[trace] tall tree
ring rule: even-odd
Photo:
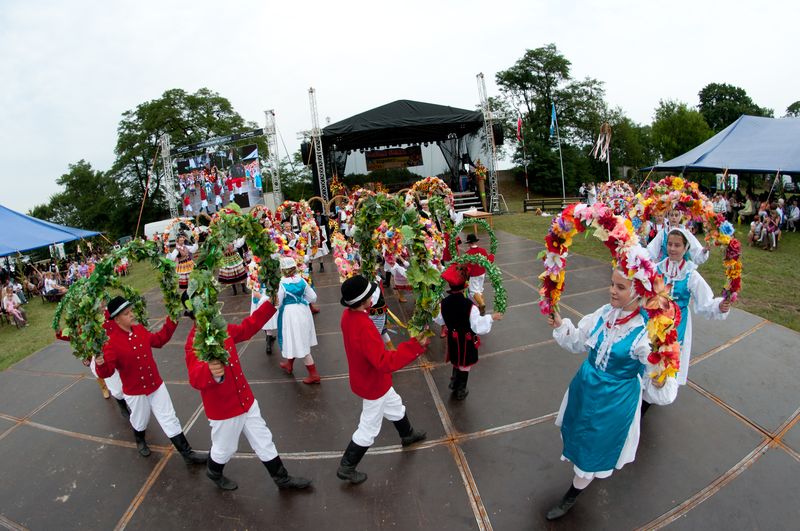
[[[655,149],[662,161],[671,159],[695,147],[712,136],[713,132],[700,112],[690,108],[686,103],[669,100],[661,100],[655,112],[655,116],[652,126],[652,136]]]
[[[590,146],[602,123],[607,118],[608,110],[604,98],[603,83],[593,78],[573,80],[570,74],[571,63],[559,52],[553,43],[539,48],[526,51],[523,57],[508,69],[496,73],[496,81],[508,107],[520,109],[523,120],[523,131],[527,151],[531,162],[529,169],[533,191],[561,195],[561,171],[557,146],[550,137],[551,109],[555,103],[562,145],[565,179],[568,191],[576,187],[577,181],[605,174],[605,169],[591,163],[587,157]],[[524,162],[519,145],[513,159],[520,163]]]
[[[787,107],[785,117],[800,117],[800,100],[796,101]]]
[[[744,114],[756,116],[772,117],[774,113],[772,109],[760,107],[753,102],[744,89],[725,83],[709,83],[699,93],[699,110],[708,124],[714,132],[719,132]]]

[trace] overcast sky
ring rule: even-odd
[[[781,117],[789,104],[800,99],[797,22],[800,8],[795,0],[727,1],[570,0],[417,1],[394,2],[368,1],[175,1],[1,0],[0,9],[0,204],[24,212],[60,190],[55,181],[72,163],[84,158],[101,171],[111,166],[120,114],[175,87],[191,92],[205,86],[225,96],[245,119],[263,122],[263,110],[275,108],[279,129],[290,151],[298,148],[297,131],[311,128],[307,88],[316,87],[321,122],[336,121],[397,99],[411,99],[472,109],[479,102],[475,74],[485,72],[489,95],[497,95],[493,74],[512,65],[527,50],[553,42],[572,63],[573,77],[591,76],[605,82],[608,103],[621,107],[636,122],[649,123],[659,99],[675,99],[697,105],[697,92],[709,82],[727,82],[744,88],[757,104],[772,108]]]

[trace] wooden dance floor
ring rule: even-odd
[[[443,363],[442,339],[435,338],[427,355],[394,376],[395,387],[403,397],[412,425],[428,432],[427,442],[402,450],[395,428],[388,421],[359,468],[370,476],[365,484],[354,486],[335,478],[339,458],[358,422],[361,402],[350,392],[340,330],[339,282],[330,256],[324,273],[314,273],[322,313],[315,317],[319,344],[313,351],[323,384],[309,387],[279,370],[280,353],[266,357],[263,334],[239,346],[243,367],[289,472],[314,479],[308,492],[279,492],[242,436],[240,451],[224,471],[239,483],[238,491],[221,492],[205,476],[205,467],[187,467],[152,418],[147,435],[154,453],[148,458],[138,456],[130,429],[113,400],[103,400],[93,377],[62,341],[54,343],[0,374],[0,451],[3,479],[0,483],[0,527],[14,529],[316,529],[328,530],[595,529],[795,529],[800,518],[800,365],[799,334],[735,308],[725,323],[696,319],[690,380],[671,407],[653,407],[645,417],[636,461],[606,480],[594,481],[566,518],[550,524],[543,515],[564,494],[572,477],[571,465],[560,461],[561,442],[554,418],[566,387],[584,357],[559,349],[536,305],[539,243],[502,233],[496,262],[503,271],[510,305],[506,316],[482,342],[480,362],[471,373],[467,400],[452,401],[448,387],[450,368]],[[208,450],[211,432],[197,391],[188,386],[183,344],[190,326],[184,318],[170,344],[154,353],[188,439],[195,449]],[[610,267],[604,263],[574,255],[570,260],[562,312],[574,320],[607,302]],[[249,296],[223,293],[225,318],[238,322],[248,314]],[[165,313],[158,291],[147,294],[153,324]],[[390,306],[403,319],[413,311],[413,300],[400,306],[391,294]],[[487,303],[491,307],[492,294],[487,280]],[[304,368],[297,367],[295,378],[305,377]]]

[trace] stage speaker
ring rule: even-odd
[[[313,153],[313,148],[311,142],[303,142],[300,147],[301,149],[301,154],[304,164],[307,166],[311,165]]]
[[[502,125],[497,123],[492,123],[492,130],[495,146],[499,146],[503,145],[504,141],[504,131]]]

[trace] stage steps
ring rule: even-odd
[[[484,209],[477,193],[471,191],[467,192],[453,192],[454,200],[454,208],[456,212],[462,212],[474,208],[480,210]]]

